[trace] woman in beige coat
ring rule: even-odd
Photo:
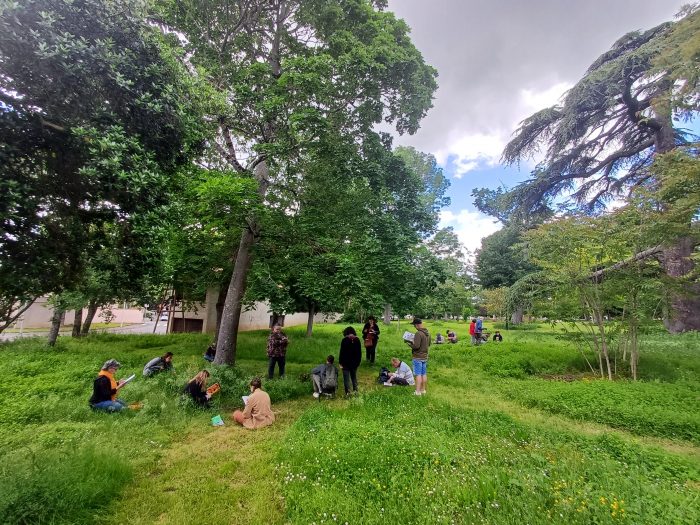
[[[261,389],[262,384],[260,378],[254,378],[250,384],[250,388],[251,394],[248,398],[244,411],[236,410],[233,414],[233,418],[236,422],[249,429],[256,429],[271,425],[275,420],[275,416],[271,409],[271,403],[269,395]]]

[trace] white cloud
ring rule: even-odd
[[[482,239],[494,233],[502,228],[501,224],[493,221],[495,220],[477,211],[472,211],[465,209],[461,209],[456,213],[449,210],[443,210],[440,215],[440,220],[439,227],[442,228],[452,226],[460,241],[468,250],[472,252],[480,247]]]
[[[555,104],[572,85],[566,82],[559,82],[542,90],[527,88],[519,90],[518,95],[511,104],[514,108],[513,117],[505,126],[492,129],[485,132],[477,133],[470,132],[462,128],[454,129],[449,133],[444,146],[436,150],[435,157],[442,166],[446,166],[448,159],[453,158],[454,166],[454,178],[460,179],[470,172],[479,168],[493,167],[499,164],[502,151],[510,139],[519,122],[535,112]]]

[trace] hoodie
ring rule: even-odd
[[[430,344],[430,334],[426,328],[422,328],[417,330],[413,341],[410,345],[412,349],[412,358],[419,360],[428,360],[428,348]]]

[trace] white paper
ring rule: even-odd
[[[242,396],[242,399],[244,403],[244,405],[247,405],[248,403],[249,396]]]
[[[131,376],[124,380],[123,379],[123,384],[126,384],[133,380],[135,378],[135,374],[132,374]]]
[[[406,331],[403,335],[403,340],[413,342],[415,337],[415,334],[411,332]]]

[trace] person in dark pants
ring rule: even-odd
[[[362,331],[366,352],[366,358],[372,365],[375,361],[376,351],[380,330],[377,324],[375,316],[369,316],[367,321],[364,326]]]
[[[268,379],[272,379],[274,374],[275,364],[277,364],[279,368],[279,377],[283,379],[285,372],[286,356],[286,352],[288,344],[288,338],[281,330],[281,325],[275,324],[272,328],[267,345],[267,355],[269,359],[268,372]]]
[[[353,391],[357,393],[357,377],[356,372],[361,362],[362,354],[360,341],[354,328],[350,326],[343,331],[344,338],[341,342],[339,357],[339,365],[342,370],[345,393],[348,396],[350,392],[350,382],[352,382]]]

